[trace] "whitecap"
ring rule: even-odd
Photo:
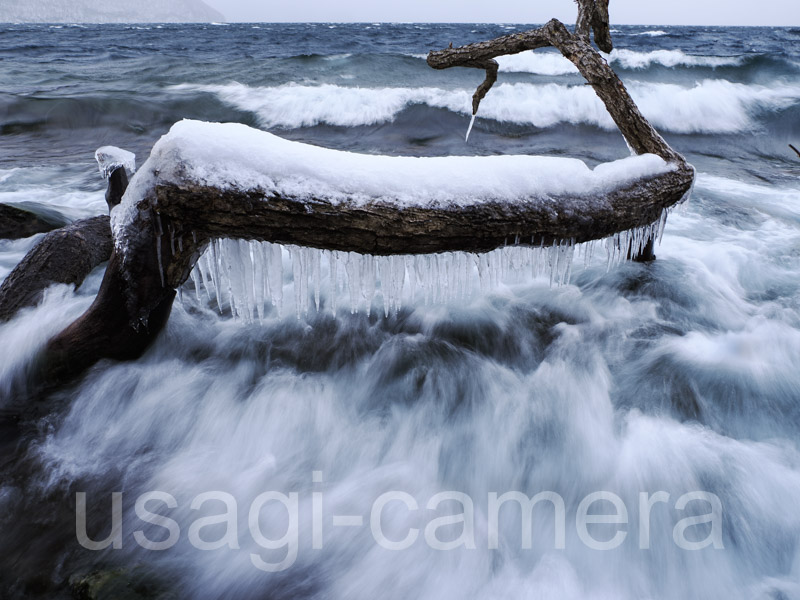
[[[329,85],[304,85],[290,84],[274,87],[254,87],[233,83],[226,85],[202,85],[188,84],[172,87],[177,91],[211,93],[230,106],[255,114],[262,127],[298,128],[322,124],[351,127],[389,122],[411,105],[422,104],[471,116],[472,89],[448,90],[430,87],[408,88],[364,88]],[[785,85],[772,87],[734,83],[723,80],[705,80],[691,87],[663,83],[633,82],[628,88],[645,116],[659,129],[680,133],[732,133],[756,129],[758,113],[783,110],[800,103],[800,86]],[[481,104],[481,118],[544,128],[563,123],[591,125],[611,130],[615,128],[613,121],[591,87],[583,85],[513,83],[497,85]]]

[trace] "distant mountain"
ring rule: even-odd
[[[0,0],[0,22],[67,23],[131,23],[154,22],[220,22],[225,20],[224,16],[201,0],[143,0],[114,2],[114,0]]]

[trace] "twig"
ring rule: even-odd
[[[800,158],[800,152],[796,147],[791,144],[789,144],[789,146]]]

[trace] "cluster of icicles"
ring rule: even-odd
[[[381,298],[385,317],[412,303],[446,303],[468,298],[477,290],[484,293],[502,284],[518,283],[542,276],[549,276],[551,286],[569,283],[575,251],[587,266],[599,244],[604,246],[609,268],[642,251],[650,239],[660,240],[668,216],[665,210],[660,219],[651,225],[618,233],[609,238],[577,245],[570,240],[549,246],[522,245],[519,239],[513,244],[482,254],[460,252],[420,255],[375,256],[243,240],[221,239],[212,241],[191,274],[198,301],[203,303],[203,296],[223,312],[227,305],[235,317],[246,322],[262,321],[272,305],[280,317],[291,303],[298,318],[314,310],[323,310],[323,300],[327,299],[326,308],[336,314],[338,295],[347,293],[351,314],[364,310],[369,316],[377,296]],[[284,293],[290,271],[293,293]]]

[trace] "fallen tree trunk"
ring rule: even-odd
[[[162,219],[201,240],[230,237],[376,255],[440,253],[451,251],[484,252],[515,243],[534,246],[547,246],[563,241],[578,243],[609,237],[621,231],[647,226],[660,218],[663,211],[681,199],[689,190],[693,175],[691,168],[683,167],[609,192],[599,199],[578,196],[553,198],[552,202],[480,203],[462,207],[407,207],[400,209],[389,203],[373,203],[355,208],[343,207],[324,200],[304,200],[259,194],[251,190],[223,190],[189,183],[161,185],[155,188],[153,206]],[[169,248],[164,253],[170,263],[176,261]]]
[[[225,147],[208,147],[230,132],[219,130],[207,133],[202,144],[186,139],[194,149],[183,156],[180,135],[169,133],[153,150],[147,168],[143,168],[112,219],[115,249],[98,296],[86,314],[49,342],[44,356],[49,378],[70,378],[102,358],[126,359],[139,357],[166,323],[177,287],[184,283],[211,238],[239,238],[377,255],[432,253],[451,251],[485,252],[507,244],[546,245],[592,241],[655,223],[691,190],[695,170],[659,136],[641,114],[618,77],[588,42],[591,30],[601,48],[611,50],[607,0],[579,0],[579,19],[574,35],[555,19],[538,30],[429,54],[428,63],[435,68],[462,66],[485,69],[488,77],[474,95],[474,112],[497,78],[496,56],[553,45],[575,64],[601,98],[634,152],[660,156],[669,168],[608,189],[573,193],[545,193],[538,198],[496,201],[490,198],[468,203],[413,205],[378,198],[365,202],[335,201],[313,192],[281,193],[281,189],[298,189],[296,180],[281,188],[273,181],[286,173],[258,174],[241,170],[244,163],[260,169],[258,144],[248,137],[245,142],[255,144],[228,161],[234,165],[220,175]],[[321,167],[308,160],[297,164],[303,173],[314,167],[326,172],[340,157]],[[236,185],[236,174],[249,183]],[[209,163],[193,164],[194,158]]]

